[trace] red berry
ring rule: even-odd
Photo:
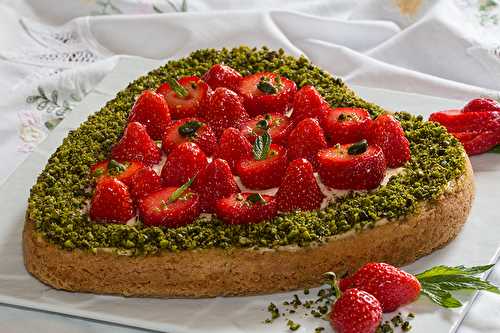
[[[172,202],[169,199],[178,188],[176,187],[168,187],[152,193],[143,198],[139,202],[139,215],[144,224],[148,226],[159,226],[176,227],[185,225],[191,223],[200,214],[199,203],[199,196],[188,188],[179,198]]]
[[[340,145],[319,151],[317,155],[318,167],[319,174],[323,183],[327,186],[337,189],[344,189],[363,190],[375,188],[380,184],[384,177],[386,170],[386,162],[381,148],[373,145],[367,146],[366,150],[355,154],[349,153],[349,150],[353,151],[352,147],[361,143]]]
[[[241,97],[231,90],[219,86],[209,97],[203,114],[214,131],[217,137],[220,137],[222,133],[226,128],[231,127],[239,128],[241,125],[249,119],[247,112],[246,112],[242,102]]]
[[[130,122],[127,126],[121,139],[111,150],[111,157],[116,160],[121,161],[138,161],[147,164],[155,164],[159,162],[161,158],[161,151],[148,134],[144,125],[137,122]]]
[[[355,289],[349,289],[344,293],[340,297],[333,305],[330,315],[330,323],[337,333],[375,333],[382,320],[382,310],[379,302],[372,294],[353,288]]]
[[[213,89],[220,87],[224,87],[236,91],[238,85],[241,78],[241,74],[234,69],[228,66],[219,64],[215,64],[203,75],[202,79]]]
[[[250,158],[252,155],[252,146],[246,138],[240,134],[238,130],[234,128],[227,128],[222,134],[219,145],[214,155],[215,158],[220,158],[226,160],[233,171],[237,170],[236,169],[236,164],[239,160],[244,159]]]
[[[319,209],[324,197],[314,176],[313,172],[313,168],[310,162],[303,158],[292,161],[289,165],[281,185],[276,195],[276,199],[279,211],[288,212],[296,210],[312,210]]]
[[[493,148],[498,144],[500,144],[500,130],[495,131],[488,131],[480,132],[476,131],[472,132],[463,132],[451,133],[463,144],[464,148],[468,155],[475,155],[487,152]]]
[[[237,91],[243,98],[248,114],[253,117],[260,114],[271,113],[277,113],[284,114],[292,105],[294,95],[297,89],[294,82],[274,73],[265,72],[261,72],[242,78]]]
[[[291,117],[294,122],[297,123],[306,118],[311,118],[322,119],[324,116],[326,111],[329,107],[327,103],[319,93],[312,85],[307,85],[298,90],[294,97],[293,104],[293,111]]]
[[[371,145],[376,145],[382,148],[387,163],[387,167],[392,168],[403,166],[411,157],[409,142],[405,135],[400,123],[391,115],[385,114],[379,116],[372,124],[370,128],[370,132],[367,139]]]
[[[235,181],[228,163],[222,159],[214,159],[196,179],[194,187],[200,197],[200,206],[202,212],[214,212],[217,200],[231,195],[240,191]]]
[[[340,284],[341,289],[352,288],[356,288],[368,292],[378,299],[384,312],[391,312],[396,310],[403,305],[413,302],[420,295],[421,287],[420,282],[412,275],[388,264],[382,263],[367,263],[348,279],[347,283]]]
[[[241,132],[249,141],[253,143],[257,136],[261,136],[264,132],[267,129],[273,143],[282,145],[286,145],[287,139],[293,127],[293,124],[287,116],[276,113],[271,114],[259,115],[243,124],[241,128]]]
[[[493,99],[489,98],[477,98],[470,101],[463,107],[462,112],[481,112],[500,111],[500,103],[497,101]]]
[[[256,223],[273,218],[277,213],[277,208],[275,200],[273,196],[266,195],[262,195],[255,193],[237,193],[225,198],[219,199],[216,204],[216,213],[218,217],[228,224],[245,224]]]
[[[321,122],[321,124],[325,132],[325,135],[330,143],[334,144],[338,143],[342,144],[356,142],[367,138],[369,126],[370,126],[371,120],[369,113],[365,109],[353,108],[330,108],[327,112]]]
[[[430,115],[429,120],[439,123],[445,127],[446,127],[449,132],[484,131],[489,130],[497,131],[500,127],[500,111],[482,112],[461,112],[461,110],[448,110],[444,111],[436,112]]]
[[[185,118],[174,122],[169,126],[168,126],[162,139],[162,148],[167,154],[180,144],[186,142],[191,142],[195,143],[209,156],[213,154],[217,146],[217,139],[213,131],[210,126],[198,118]]]
[[[115,178],[109,177],[104,177],[97,183],[95,191],[91,201],[89,215],[92,220],[98,222],[112,222],[124,224],[135,215],[135,213],[132,200],[125,184]]]
[[[161,179],[155,171],[149,167],[144,167],[135,173],[131,178],[129,186],[129,190],[133,198],[136,200],[140,199],[149,194],[153,192],[157,191],[161,189]]]
[[[113,177],[123,182],[128,186],[130,186],[132,177],[141,169],[145,166],[143,163],[135,161],[127,162],[120,162],[113,160],[105,160],[95,164],[91,168],[91,173],[96,177],[97,181],[103,177],[108,176]]]
[[[236,168],[238,174],[243,185],[250,189],[267,189],[279,186],[285,173],[287,165],[287,152],[285,148],[271,143],[269,152],[266,158],[262,160],[255,160],[253,157],[241,160],[237,163]]]
[[[165,83],[160,86],[157,91],[159,94],[163,95],[170,109],[171,117],[174,119],[179,119],[189,117],[195,117],[199,115],[200,108],[206,98],[209,88],[207,84],[195,76],[191,76],[187,77],[184,77],[178,80],[178,84],[187,90],[187,96],[180,96],[172,89],[168,83]]]
[[[319,124],[318,120],[311,118],[305,118],[297,124],[297,125],[290,134],[288,141],[288,157],[290,161],[299,158],[305,158],[308,160],[317,168],[316,156],[318,151],[327,147],[327,143],[322,129]]]
[[[144,125],[148,133],[153,140],[160,140],[164,132],[171,120],[169,108],[164,98],[160,95],[150,90],[145,90],[139,97],[132,108],[129,118],[129,122],[138,122]]]
[[[162,169],[161,174],[162,181],[165,186],[180,186],[185,183],[190,179],[198,174],[205,169],[208,163],[206,156],[196,144],[189,142],[185,142],[176,147],[168,156],[166,161]]]

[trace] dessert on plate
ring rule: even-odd
[[[467,219],[474,193],[471,165],[461,144],[440,125],[406,113],[392,113],[359,97],[341,81],[315,66],[303,57],[295,58],[277,50],[240,48],[198,50],[185,58],[170,62],[133,82],[68,136],[52,156],[31,191],[23,236],[25,265],[30,273],[49,286],[70,291],[157,297],[201,297],[260,294],[320,285],[323,272],[351,273],[368,262],[386,262],[395,265],[407,264],[445,245],[456,236]]]

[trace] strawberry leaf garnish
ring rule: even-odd
[[[109,160],[108,169],[111,175],[116,175],[126,170],[127,169],[126,165],[123,164],[113,159]]]
[[[253,151],[254,159],[257,160],[265,160],[269,154],[271,142],[271,137],[267,131],[265,131],[262,135],[257,137],[253,146]]]
[[[182,196],[193,183],[196,177],[196,175],[191,178],[185,183],[174,191],[170,196],[168,199],[168,203],[172,203],[174,202]]]
[[[180,126],[179,125],[178,132],[179,134],[184,137],[194,137],[198,129],[204,125],[204,123],[195,120],[193,121],[189,121]]]
[[[189,93],[183,86],[179,84],[179,82],[172,77],[168,76],[166,79],[166,81],[172,90],[180,97],[187,97]]]
[[[490,269],[493,265],[476,266],[472,267],[458,266],[453,267],[441,265],[430,269],[422,273],[415,275],[422,287],[422,294],[426,295],[434,302],[446,308],[454,308],[459,307],[463,304],[451,294],[450,291],[461,290],[483,290],[495,293],[500,294],[500,289],[496,286],[487,281],[480,278],[481,277],[473,276],[482,273]]]
[[[252,193],[247,197],[247,201],[251,202],[252,204],[259,203],[263,205],[267,203],[267,201],[263,198],[261,194],[257,193]]]

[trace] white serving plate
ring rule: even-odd
[[[23,265],[21,239],[27,200],[30,188],[52,152],[59,146],[69,130],[77,128],[89,115],[98,110],[120,90],[137,77],[159,65],[157,61],[135,58],[123,58],[111,74],[106,77],[95,90],[87,96],[9,178],[0,188],[0,209],[2,216],[0,227],[0,302],[8,304],[165,332],[179,333],[224,332],[289,332],[283,319],[276,320],[272,325],[265,325],[261,322],[269,316],[266,309],[270,301],[279,304],[292,297],[294,292],[261,296],[203,299],[163,299],[129,298],[65,292],[53,289],[43,284],[28,274]],[[497,206],[500,201],[500,193],[495,186],[500,178],[500,155],[487,154],[472,158],[477,190],[476,198],[470,218],[460,235],[446,247],[406,267],[408,271],[416,273],[439,264],[458,265],[475,265],[496,262],[499,248],[500,214]],[[421,95],[362,87],[353,87],[361,96],[391,110],[404,110],[427,117],[432,112],[443,109],[463,106],[462,101],[444,99]],[[458,327],[476,293],[463,293],[459,296],[465,303],[464,307],[453,310],[441,309],[423,298],[401,310],[415,312],[417,316],[412,323],[414,333],[440,332],[454,332]],[[303,326],[296,332],[313,332],[315,327],[324,326],[327,332],[331,331],[328,322],[298,315],[292,318]],[[315,288],[309,296],[315,295]]]

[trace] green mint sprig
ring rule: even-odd
[[[422,287],[421,294],[425,295],[437,304],[446,308],[454,308],[461,307],[462,303],[451,294],[451,291],[462,290],[483,290],[495,293],[500,294],[500,289],[496,286],[487,281],[475,276],[488,270],[495,265],[489,265],[469,267],[459,266],[452,267],[441,265],[432,268],[419,274],[415,275]]]
[[[186,88],[185,88],[181,85],[180,85],[178,81],[172,77],[168,76],[166,79],[166,81],[170,87],[179,97],[183,98],[187,97],[189,93]]]
[[[265,160],[269,154],[270,150],[271,141],[272,141],[271,137],[267,131],[265,131],[262,135],[257,137],[253,146],[253,155],[255,160]]]
[[[196,175],[191,178],[185,183],[174,191],[170,196],[168,199],[168,203],[172,203],[174,202],[182,196],[193,183],[197,175]]]

